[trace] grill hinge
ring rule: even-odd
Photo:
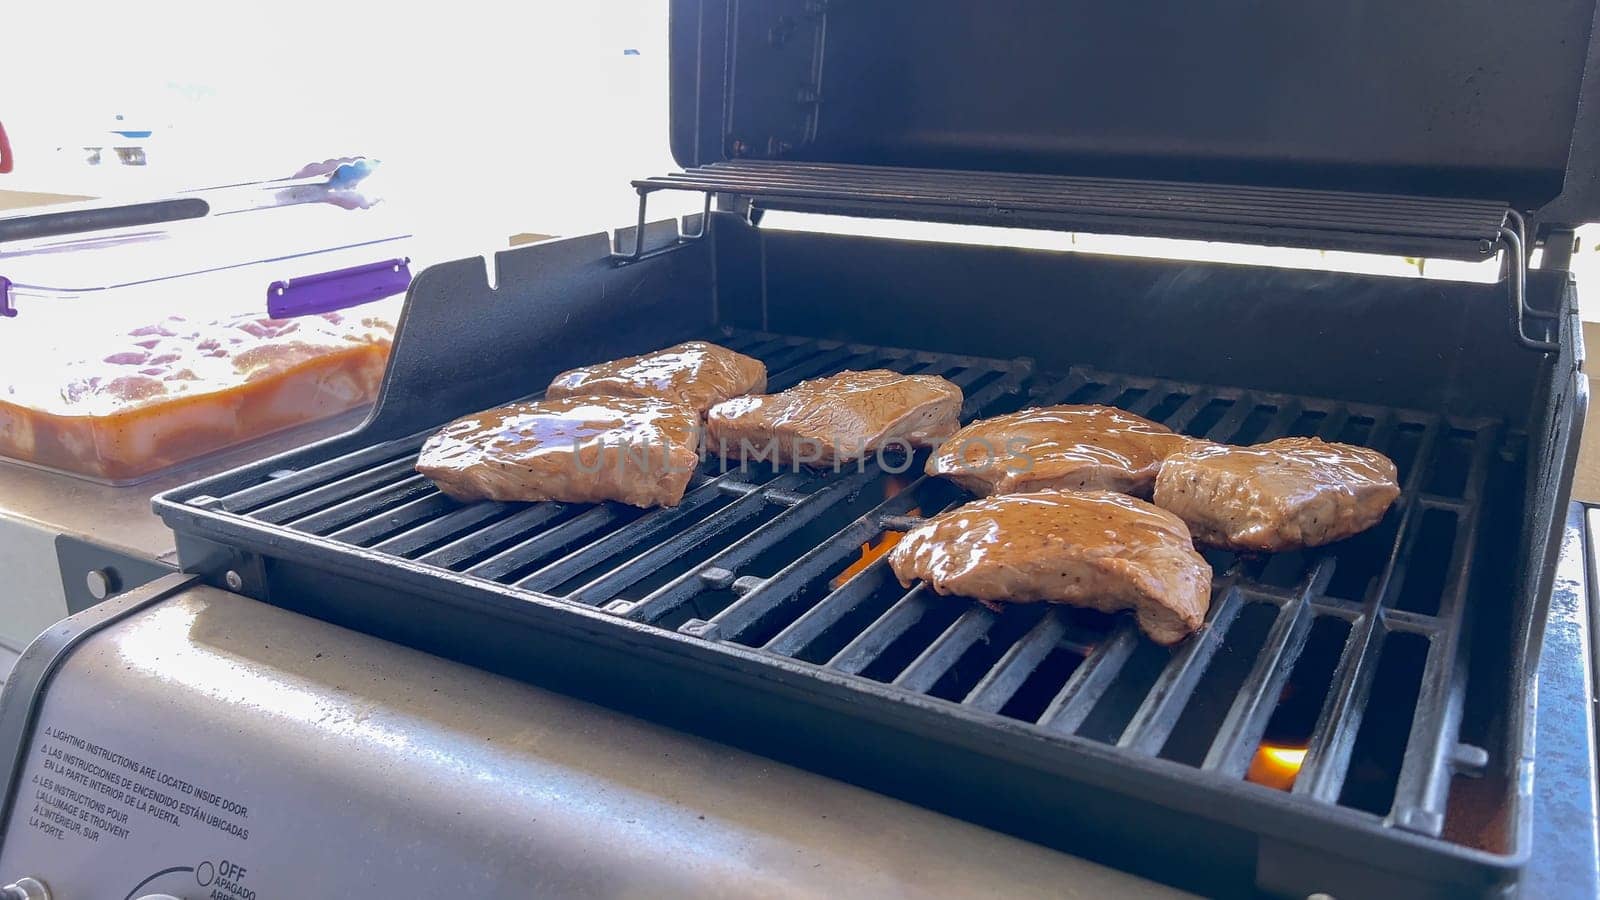
[[[1499,243],[1507,252],[1507,269],[1506,276],[1509,292],[1510,323],[1514,338],[1523,347],[1541,352],[1553,352],[1559,349],[1559,343],[1553,340],[1529,337],[1526,328],[1526,319],[1553,321],[1559,317],[1559,311],[1537,310],[1527,303],[1528,244],[1525,219],[1514,210],[1507,210],[1505,223],[1499,227]],[[1554,332],[1557,326],[1550,326],[1550,331]]]

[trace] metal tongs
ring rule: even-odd
[[[0,243],[162,223],[308,203],[329,203],[347,209],[366,209],[380,200],[360,186],[377,167],[379,162],[362,157],[348,157],[309,164],[291,176],[274,180],[227,185],[185,192],[169,198],[104,207],[93,201],[15,216],[0,218]]]

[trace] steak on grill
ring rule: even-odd
[[[450,423],[423,444],[416,470],[435,482],[442,493],[459,500],[598,502],[612,500],[640,507],[673,506],[679,502],[698,463],[699,416],[694,409],[656,398],[571,397],[516,403],[475,413]]]
[[[1171,455],[1160,469],[1154,492],[1155,503],[1184,519],[1200,543],[1234,550],[1268,552],[1330,543],[1361,532],[1380,521],[1399,493],[1396,467],[1390,459],[1375,450],[1315,438],[1289,437],[1253,446],[1199,445]]]
[[[1077,492],[1053,490],[1005,495],[977,500],[941,514],[908,532],[891,551],[890,564],[903,587],[921,578],[937,593],[970,597],[990,605],[1047,601],[1059,602],[1106,611],[1133,610],[1140,629],[1159,644],[1175,644],[1201,626],[1209,605],[1212,570],[1194,549],[1188,528],[1176,516],[1135,498],[1107,491]]]
[[[700,341],[691,341],[650,353],[573,369],[556,376],[545,393],[548,398],[586,396],[657,397],[688,406],[702,414],[712,406],[730,398],[765,390],[767,374],[765,365],[761,361],[714,344]]]
[[[713,406],[707,417],[707,449],[729,460],[767,459],[778,464],[796,463],[822,467],[860,460],[888,446],[898,445],[906,450],[937,445],[957,430],[963,397],[960,387],[936,375],[907,375],[881,369],[845,372],[802,382],[778,394],[741,397]]]
[[[1095,405],[1060,405],[1020,410],[969,424],[943,443],[927,462],[926,474],[948,478],[970,492],[982,496],[1046,489],[1107,490],[1149,498],[1162,460],[1194,440],[1154,422],[1111,407]]]

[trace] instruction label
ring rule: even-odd
[[[35,752],[42,757],[42,764],[25,787],[33,793],[28,826],[62,841],[70,836],[89,841],[126,840],[134,829],[148,827],[181,829],[187,827],[210,828],[243,842],[249,838],[249,810],[245,804],[61,728],[48,727],[43,730]]]

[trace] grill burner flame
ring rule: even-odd
[[[1303,764],[1307,749],[1303,747],[1293,747],[1262,743],[1258,748],[1251,762],[1245,777],[1248,781],[1284,791],[1291,789]]]
[[[830,590],[837,589],[890,551],[904,535],[905,531],[883,531],[877,540],[861,544],[860,556],[847,567],[829,581]],[[906,486],[906,482],[897,476],[891,475],[885,478],[884,499],[892,498],[902,492]],[[917,516],[921,514],[920,508],[914,508],[908,511],[908,515]]]

